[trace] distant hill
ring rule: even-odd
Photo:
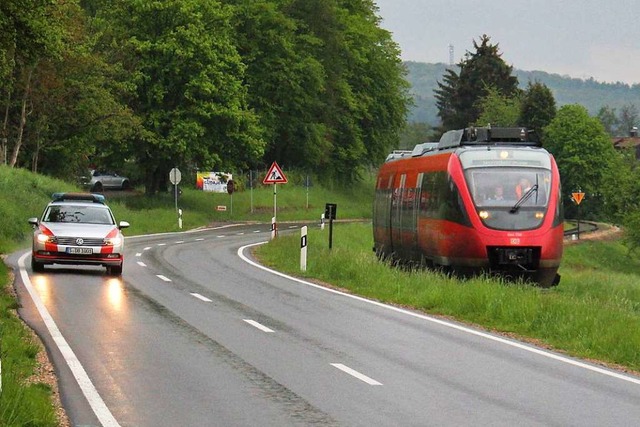
[[[521,88],[526,88],[529,81],[538,81],[546,85],[552,91],[558,107],[568,104],[581,104],[593,115],[597,114],[601,107],[607,105],[618,110],[624,105],[633,104],[640,110],[640,84],[631,86],[623,83],[600,83],[591,78],[586,80],[539,71],[525,71],[514,69],[514,74],[518,79]],[[408,71],[407,78],[412,87],[411,93],[414,97],[415,106],[410,109],[408,122],[423,122],[432,125],[438,125],[437,109],[433,92],[448,67],[445,63],[432,64],[408,61],[404,63]]]

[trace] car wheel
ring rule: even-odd
[[[123,265],[121,264],[118,266],[113,266],[107,267],[107,273],[112,276],[121,276],[123,269]]]
[[[43,272],[44,270],[44,264],[36,262],[32,255],[31,262],[31,268],[33,272]]]
[[[95,183],[92,189],[93,192],[101,193],[103,191],[103,187],[102,183],[98,182],[96,183]]]
[[[125,181],[122,182],[122,190],[127,190],[131,189],[131,187],[130,182],[125,180]]]

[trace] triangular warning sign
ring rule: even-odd
[[[573,201],[578,205],[580,204],[584,197],[585,193],[581,192],[573,192],[572,195]]]
[[[288,181],[286,177],[277,163],[278,162],[273,162],[263,181],[263,184],[268,184],[287,183]]]

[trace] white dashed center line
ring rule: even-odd
[[[139,261],[136,263],[142,267],[146,267],[146,264],[142,262]]]
[[[162,275],[157,275],[157,277],[166,282],[171,282],[171,279],[168,278]]]
[[[271,329],[253,320],[247,319],[243,319],[244,321],[258,329],[264,332],[269,333],[273,333],[275,332]]]
[[[175,244],[179,244],[184,243],[184,241],[176,241]]]
[[[340,370],[366,383],[370,385],[381,385],[383,384],[371,378],[352,369],[342,364],[338,363],[332,363],[331,365]]]
[[[199,238],[195,239],[195,241],[203,241],[206,239],[202,238]]]
[[[198,299],[199,299],[205,302],[211,302],[213,301],[197,293],[191,293],[191,295]]]
[[[134,256],[139,257],[143,254],[141,253],[135,253],[137,254]]]
[[[151,249],[151,247],[146,247],[142,250],[145,251],[147,251]]]
[[[161,243],[157,244],[157,246],[164,246],[167,244],[165,243]]]

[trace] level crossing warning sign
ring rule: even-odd
[[[281,183],[283,184],[288,182],[286,177],[277,163],[274,161],[266,175],[263,180],[263,184],[274,184]]]

